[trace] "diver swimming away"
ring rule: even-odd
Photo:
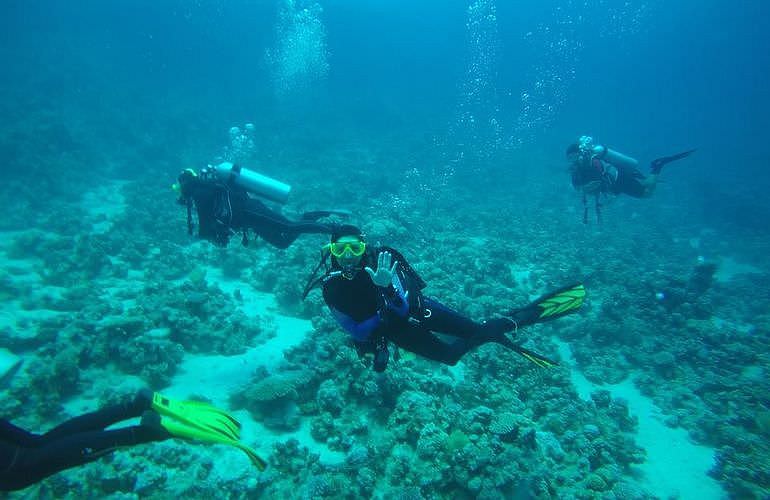
[[[588,136],[581,136],[578,142],[569,145],[566,151],[573,188],[582,190],[584,210],[583,222],[588,223],[588,196],[594,196],[597,219],[601,221],[601,196],[625,194],[637,198],[646,198],[652,196],[662,169],[666,164],[685,158],[694,152],[694,149],[673,155],[655,159],[650,164],[650,174],[646,176],[638,170],[638,161],[603,145],[595,145],[592,138]]]
[[[347,217],[351,213],[346,210],[322,210],[303,213],[299,221],[291,221],[279,212],[270,208],[256,197],[280,203],[286,203],[291,188],[284,183],[228,162],[224,162],[214,166],[209,166],[198,173],[191,169],[183,170],[178,178],[178,183],[174,185],[180,195],[178,202],[187,207],[188,232],[192,235],[194,231],[192,208],[196,209],[198,220],[198,236],[222,247],[227,246],[231,236],[240,232],[244,246],[248,244],[248,231],[250,230],[273,246],[283,249],[288,248],[302,233],[331,234],[335,225],[316,222],[321,218],[331,216]]]

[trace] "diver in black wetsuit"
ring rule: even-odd
[[[174,400],[148,389],[141,389],[131,401],[72,418],[43,435],[34,434],[18,427],[6,420],[0,418],[0,491],[10,491],[25,488],[47,477],[63,470],[89,463],[119,448],[166,440],[173,437],[203,443],[228,445],[243,451],[258,470],[265,470],[267,462],[241,441],[239,422],[225,411],[201,401],[184,401]],[[141,416],[140,425],[107,430],[106,428],[120,422]]]
[[[646,176],[638,170],[638,161],[602,145],[594,145],[592,138],[588,136],[582,136],[579,141],[568,146],[566,155],[569,162],[572,185],[583,192],[584,212],[584,223],[587,223],[587,196],[594,196],[597,218],[600,218],[600,196],[624,194],[636,198],[651,197],[657,185],[660,172],[665,164],[687,157],[696,150],[691,150],[653,160],[650,165],[650,174]]]
[[[216,173],[216,166],[201,171],[200,176],[190,169],[184,170],[179,177],[177,186],[180,193],[179,203],[188,207],[188,232],[193,234],[192,208],[195,207],[198,217],[198,236],[219,246],[226,247],[232,234],[241,233],[243,245],[248,245],[248,230],[252,230],[257,235],[275,247],[283,249],[288,248],[299,235],[309,233],[331,234],[335,225],[316,222],[319,218],[334,215],[345,217],[350,213],[344,210],[328,210],[308,212],[304,213],[299,221],[292,221],[251,195],[247,189],[232,180],[239,178],[235,176],[224,181]]]
[[[461,357],[476,347],[488,342],[496,342],[523,355],[540,366],[548,366],[556,363],[514,343],[504,335],[527,325],[560,317],[577,309],[582,303],[585,291],[582,285],[570,286],[548,295],[523,308],[507,312],[503,316],[478,323],[450,309],[436,300],[423,295],[422,290],[426,285],[398,251],[387,247],[369,249],[357,227],[346,225],[340,227],[332,236],[331,243],[324,248],[324,256],[314,271],[314,276],[330,255],[332,262],[324,275],[308,282],[304,296],[318,283],[322,283],[324,300],[337,321],[352,337],[359,355],[369,352],[374,354],[374,369],[381,372],[386,368],[389,357],[388,342],[429,359],[450,365],[456,364]],[[448,343],[433,332],[456,337]]]
[[[169,439],[173,436],[159,425],[140,425],[111,430],[104,429],[118,422],[142,416],[144,412],[151,409],[152,398],[141,392],[133,401],[109,407],[73,418],[42,435],[33,434],[12,424],[6,420],[0,419],[0,492],[22,489],[62,470],[89,463],[119,448]]]

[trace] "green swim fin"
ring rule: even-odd
[[[517,326],[520,327],[552,320],[574,312],[582,306],[586,293],[584,286],[580,283],[571,285],[545,295],[534,301],[525,307],[513,310],[506,316],[516,322]]]
[[[204,431],[198,427],[189,425],[184,422],[176,420],[171,417],[165,416],[161,417],[160,425],[168,431],[174,437],[207,443],[222,444],[234,447],[246,453],[252,464],[261,471],[265,470],[267,466],[267,462],[263,459],[251,448],[236,440],[225,437],[220,433]]]
[[[158,393],[153,394],[152,408],[163,416],[168,416],[189,426],[197,428],[205,432],[212,432],[218,434],[227,439],[236,440],[240,439],[241,424],[233,417],[226,412],[206,403],[197,401],[183,401],[173,400]]]
[[[266,461],[257,455],[254,450],[240,442],[240,434],[241,424],[233,417],[226,412],[207,403],[195,401],[179,401],[168,398],[158,393],[153,393],[152,409],[161,415],[161,425],[173,436],[202,442],[223,444],[235,447],[246,453],[252,463],[261,471],[267,467]]]
[[[513,327],[509,329],[515,332],[518,328],[555,319],[576,311],[582,306],[586,293],[583,284],[574,284],[557,290],[543,296],[524,307],[509,312],[504,318],[513,323]],[[503,334],[494,339],[494,341],[516,352],[540,367],[551,367],[559,365],[556,361],[527,349],[515,343]]]
[[[548,368],[558,366],[558,362],[547,357],[534,352],[521,346],[522,345],[512,342],[508,337],[502,336],[494,340],[496,342],[517,353],[537,365],[543,368]]]

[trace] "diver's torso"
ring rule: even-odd
[[[323,296],[327,305],[343,313],[357,322],[361,322],[375,315],[380,308],[382,299],[379,290],[365,270],[360,269],[351,280],[341,276],[332,277],[323,284]]]

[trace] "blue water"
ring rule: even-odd
[[[285,255],[259,245],[257,253],[189,245],[183,213],[166,190],[182,168],[198,168],[234,152],[228,129],[253,122],[255,147],[238,160],[295,186],[289,213],[331,205],[352,209],[358,222],[379,240],[411,252],[435,282],[431,290],[474,316],[492,314],[500,290],[514,289],[519,302],[558,281],[593,275],[596,298],[587,316],[576,320],[567,332],[546,329],[555,338],[580,345],[575,370],[609,376],[608,385],[644,374],[638,388],[672,422],[691,434],[694,446],[709,448],[722,464],[710,477],[726,497],[757,498],[770,496],[767,447],[745,443],[767,441],[770,418],[766,381],[768,336],[770,181],[767,133],[770,128],[770,6],[767,2],[570,0],[504,2],[492,0],[402,1],[368,0],[99,1],[3,0],[0,9],[0,196],[9,216],[2,222],[3,346],[22,358],[47,360],[46,343],[19,341],[21,333],[47,329],[39,311],[58,309],[30,290],[36,286],[64,286],[53,295],[77,287],[51,269],[66,269],[84,281],[104,279],[89,292],[103,298],[106,289],[142,290],[136,281],[147,270],[190,259],[204,268],[225,267],[224,275],[278,299],[263,315],[329,321],[319,302],[302,306],[294,289],[316,262],[318,239]],[[280,486],[241,484],[238,493],[267,496],[290,491],[341,497],[339,481],[359,481],[355,495],[391,495],[460,498],[547,494],[534,486],[547,473],[535,468],[504,472],[521,479],[516,485],[490,486],[500,470],[489,460],[478,474],[484,487],[446,476],[420,484],[393,469],[386,454],[359,465],[378,477],[372,485],[348,468],[326,466],[312,475],[330,479],[323,485],[276,459]],[[646,164],[657,157],[697,148],[695,155],[666,167],[653,199],[608,201],[602,223],[581,224],[583,207],[565,169],[564,148],[585,134]],[[678,308],[654,302],[655,294],[682,287],[703,261],[722,265],[708,291]],[[589,472],[569,460],[553,465],[564,477],[548,477],[551,496],[563,497],[587,486]],[[411,389],[431,391],[418,376],[378,405],[367,401],[362,389],[343,393],[367,419]],[[672,377],[656,371],[654,359],[633,353],[668,349],[688,368]],[[23,369],[6,391],[17,402],[1,410],[16,421],[28,403],[14,395],[37,378]],[[77,387],[53,392],[62,399],[100,403],[87,373],[79,378]],[[78,243],[95,267],[84,275],[75,263],[60,264],[58,251]],[[85,472],[69,471],[44,484],[41,496],[62,494]],[[600,331],[640,332],[652,322],[661,326],[642,340],[602,341]],[[35,410],[25,423],[47,428],[70,414]],[[650,387],[668,385],[697,394],[698,402],[687,404]],[[105,495],[132,491],[132,486],[111,489],[94,481],[82,494]],[[531,283],[513,285],[495,276],[509,267],[513,276],[533,275]],[[493,284],[477,294],[442,275],[463,274],[454,280]],[[455,252],[470,263],[459,271],[439,256]],[[140,383],[154,383],[145,372],[116,369],[114,377],[137,376]],[[728,326],[727,340],[709,337],[713,329],[700,320]],[[527,415],[568,447],[564,431]],[[37,230],[62,244],[19,241]],[[482,404],[457,396],[445,396],[464,411]],[[161,481],[141,494],[171,495],[168,484]],[[132,271],[108,273],[98,266],[106,259]],[[465,374],[484,380],[485,370],[469,361]],[[382,446],[417,445],[397,433]],[[108,363],[81,359],[80,369],[107,369]],[[656,495],[668,495],[648,478],[637,482]],[[320,414],[308,411],[300,427],[309,444],[308,423]],[[737,395],[724,388],[748,385],[758,389]],[[724,366],[737,357],[746,360],[746,370]],[[731,412],[720,412],[718,399],[731,397]],[[414,369],[428,374],[440,367],[427,363]],[[619,352],[625,361],[595,360]],[[334,444],[330,450],[350,452],[351,447]],[[613,307],[629,307],[627,313],[613,315]],[[288,439],[275,431],[269,443]],[[575,411],[587,411],[575,396]],[[335,431],[351,432],[347,421]],[[596,326],[611,315],[610,327]]]

